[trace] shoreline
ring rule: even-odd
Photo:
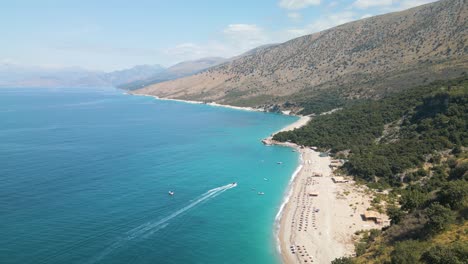
[[[276,133],[293,130],[304,126],[311,120],[311,116],[299,116],[299,119],[262,140],[262,144],[280,146],[292,148],[299,153],[298,164],[289,181],[283,195],[283,199],[275,218],[273,228],[277,250],[282,263],[290,264],[303,263],[330,263],[334,258],[354,255],[354,233],[361,230],[382,229],[383,225],[364,221],[361,215],[369,208],[372,199],[365,187],[356,185],[353,181],[349,180],[345,183],[335,183],[332,179],[333,173],[331,168],[332,160],[329,156],[321,157],[320,153],[313,149],[287,142],[278,142],[271,139]],[[257,109],[249,107],[241,107],[187,100],[160,98],[153,95],[129,93],[133,95],[146,96],[161,100],[173,101],[194,104],[206,104],[212,106],[248,111],[267,112],[263,109]],[[388,217],[381,215],[385,222]],[[321,175],[317,177],[311,175]]]
[[[194,104],[207,105],[215,107],[220,107],[239,110],[257,112],[266,112],[264,109],[248,107],[241,107],[228,105],[220,104],[213,102],[207,103],[199,101],[187,100],[178,99],[162,98],[154,95],[142,94],[130,93],[126,93],[129,95],[142,96],[151,97],[158,100],[167,101],[172,101],[185,103]]]
[[[293,148],[300,153],[298,165],[292,176],[285,191],[283,201],[275,218],[275,234],[278,252],[283,263],[289,264],[302,263],[329,263],[336,258],[346,256],[352,256],[354,252],[354,233],[360,230],[381,229],[383,225],[363,220],[361,215],[369,208],[372,198],[366,187],[357,185],[351,180],[347,179],[345,183],[335,183],[333,179],[334,175],[331,166],[333,161],[329,156],[321,157],[321,153],[307,147],[299,146],[293,143],[278,142],[271,139],[273,135],[261,141],[266,145],[275,145]],[[307,124],[311,117],[304,117],[279,131],[289,131]],[[388,218],[384,215],[380,215],[385,223]]]

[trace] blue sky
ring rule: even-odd
[[[24,65],[35,65],[43,67],[68,67],[77,66],[88,69],[107,71],[131,67],[140,64],[160,64],[168,66],[181,61],[211,56],[231,57],[263,44],[283,42],[299,36],[316,32],[344,23],[366,17],[405,9],[434,1],[430,0],[267,0],[206,1],[176,0],[165,1],[155,0],[111,1],[83,0],[79,1],[25,0],[2,0],[0,12],[0,33],[2,37],[0,44],[0,63]]]

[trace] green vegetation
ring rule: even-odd
[[[356,258],[338,258],[332,263],[390,263],[394,264],[417,263],[467,263],[468,255],[468,155],[466,151],[468,144],[468,77],[435,83],[394,94],[378,100],[361,102],[345,106],[341,111],[316,117],[306,126],[300,129],[275,135],[274,140],[285,141],[289,140],[301,145],[316,146],[323,150],[330,150],[331,154],[348,160],[339,172],[354,176],[357,181],[367,183],[370,188],[389,189],[391,200],[387,200],[387,208],[373,208],[386,211],[391,220],[391,226],[381,232],[373,231],[356,233],[360,237],[355,246]],[[378,204],[383,198],[377,195],[372,204]]]
[[[351,259],[353,258],[345,257],[341,257],[336,259],[331,262],[333,264],[352,264],[355,262]]]
[[[404,217],[405,216],[404,212],[394,205],[390,205],[387,209],[387,214],[389,217],[391,221],[391,224],[399,224]]]
[[[451,245],[439,245],[431,248],[423,253],[421,259],[424,263],[439,264],[462,264],[467,262],[468,258],[468,244],[466,243],[456,242]]]
[[[412,264],[421,263],[419,260],[419,255],[421,255],[424,249],[423,245],[417,241],[413,240],[408,240],[396,243],[395,248],[391,254],[391,264]]]
[[[305,95],[306,100],[299,98],[294,98],[300,105],[304,109],[299,113],[305,115],[316,113],[315,114],[331,111],[331,110],[343,107],[357,101],[353,100],[347,100],[339,93],[342,91],[334,91],[328,90],[330,91],[323,91],[317,92],[316,96],[309,96]]]
[[[432,204],[426,209],[426,213],[428,220],[425,225],[426,229],[430,231],[431,233],[435,234],[441,231],[444,231],[448,226],[454,222],[454,214],[451,209],[444,206],[437,203]]]
[[[378,180],[383,185],[397,186],[401,185],[400,175],[410,169],[421,165],[430,154],[437,160],[436,154],[438,150],[452,149],[456,152],[468,145],[468,77],[455,80],[446,82],[437,82],[430,85],[416,88],[392,95],[377,101],[371,101],[361,102],[334,113],[316,117],[306,126],[300,129],[275,135],[274,139],[280,141],[290,140],[300,145],[316,146],[324,150],[330,149],[334,152],[349,150],[351,154],[345,168],[348,173],[368,181]],[[424,176],[424,171],[417,173],[407,174],[409,179],[417,179]]]
[[[417,182],[410,183],[404,188],[395,188],[390,192],[402,194],[398,204],[392,204],[387,207],[387,212],[391,220],[391,226],[387,228],[378,236],[374,236],[372,240],[361,238],[355,250],[357,257],[353,259],[354,263],[390,263],[394,264],[403,263],[465,263],[468,258],[468,196],[467,181],[453,178],[449,175],[466,175],[468,171],[465,167],[468,155],[465,150],[456,155],[448,154],[439,165],[428,169],[428,175]],[[444,177],[436,177],[442,173]],[[460,168],[465,168],[463,173]]]
[[[468,182],[465,180],[458,180],[447,183],[438,194],[442,203],[454,209],[461,209],[467,203],[468,191]],[[465,173],[468,169],[465,167]],[[466,165],[468,163],[463,164]]]

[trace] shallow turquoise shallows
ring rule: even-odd
[[[263,146],[259,140],[295,121],[294,117],[159,100],[148,97],[125,95],[121,91],[110,89],[0,89],[0,263],[211,263],[279,263],[275,237],[275,219],[291,176],[298,162],[298,156],[288,148]],[[231,182],[238,182],[237,187],[230,186]]]

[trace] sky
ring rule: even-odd
[[[233,57],[263,44],[280,43],[304,35],[313,33],[355,20],[385,13],[402,10],[434,1],[435,0],[237,0],[233,1],[213,0],[172,0],[168,1],[156,0],[85,0],[75,1],[41,0],[0,0],[0,34],[3,38],[0,42],[0,64],[28,65],[51,68],[76,67],[92,70],[109,71],[127,68],[143,64],[159,64],[167,67],[178,62],[206,57]]]

